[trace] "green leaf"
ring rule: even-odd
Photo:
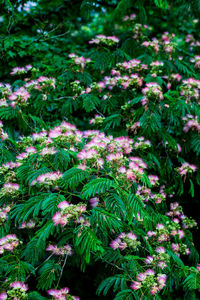
[[[50,260],[44,264],[39,270],[39,275],[40,273],[38,280],[37,288],[40,289],[45,290],[51,288],[51,287],[53,283],[56,279],[59,274],[59,273],[61,270],[61,266],[53,261],[54,260]]]
[[[72,189],[73,188],[77,187],[81,182],[89,177],[89,175],[88,171],[83,170],[73,167],[65,172],[59,182],[61,186],[62,187],[67,189],[68,187]]]
[[[77,230],[77,234],[74,246],[76,247],[76,251],[81,257],[82,268],[84,269],[85,265],[84,267],[85,262],[87,265],[90,261],[91,252],[94,252],[99,254],[99,255],[103,254],[105,250],[104,249],[102,246],[102,242],[98,239],[92,230],[88,227],[85,227],[80,230],[82,231]]]
[[[108,190],[113,186],[114,186],[114,182],[112,180],[105,178],[97,178],[92,180],[83,187],[82,194],[83,197],[86,198],[86,199],[96,195],[97,194],[104,193]]]
[[[97,97],[91,94],[87,94],[83,95],[83,108],[87,111],[85,112],[90,112],[94,110],[98,105],[100,103],[100,99]]]
[[[128,202],[128,206],[127,210],[128,212],[128,216],[129,224],[131,224],[133,220],[134,216],[137,220],[139,214],[141,218],[147,217],[145,212],[145,208],[143,203],[136,195],[130,194],[129,195],[127,201]]]

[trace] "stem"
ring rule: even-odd
[[[53,252],[43,263],[44,263],[50,259],[54,254]],[[25,281],[32,275],[30,274],[26,277]],[[42,265],[40,265],[33,270],[35,271]]]
[[[60,282],[64,269],[65,265],[66,265],[67,257],[69,255],[66,254],[64,262],[62,267],[58,281],[56,288],[57,288]]]

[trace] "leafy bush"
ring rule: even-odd
[[[199,161],[200,149],[200,113],[199,106],[200,74],[199,37],[197,13],[200,7],[197,3],[188,3],[176,1],[136,1],[76,1],[75,6],[68,9],[64,0],[57,8],[57,2],[52,0],[48,10],[46,1],[42,0],[31,8],[26,2],[13,3],[6,1],[2,14],[3,29],[7,28],[11,37],[4,36],[2,53],[8,52],[4,64],[5,73],[0,69],[2,80],[0,84],[0,143],[1,155],[0,178],[0,228],[1,299],[80,299],[65,287],[70,281],[70,269],[87,273],[86,281],[92,281],[97,290],[96,298],[121,299],[175,299],[198,299],[200,290],[200,270],[196,229],[198,223],[192,218],[186,216],[188,203],[195,203],[200,183]],[[81,297],[90,298],[75,282],[70,290]],[[35,22],[27,32],[31,20],[41,20],[42,30]],[[98,274],[94,279],[88,268],[96,268]],[[12,11],[11,17],[5,18]]]

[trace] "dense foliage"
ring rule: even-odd
[[[200,3],[196,1],[114,1],[72,1],[42,1],[8,1],[4,1],[1,19],[0,113],[0,149],[1,153],[0,180],[0,299],[28,299],[33,300],[56,299],[200,299],[200,273],[198,223],[200,172],[199,166],[200,144],[200,54],[199,19]]]

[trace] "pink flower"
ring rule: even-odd
[[[141,282],[134,281],[131,286],[131,287],[133,290],[137,290],[141,288]]]
[[[162,254],[160,253],[165,253],[166,252],[164,247],[157,247],[155,250],[156,252]]]
[[[128,238],[132,240],[136,240],[137,238],[137,236],[131,232],[130,231],[127,235]]]
[[[160,230],[165,228],[163,224],[157,224],[156,227],[156,229]]]
[[[66,208],[70,206],[68,205],[70,205],[68,201],[63,201],[59,203],[57,207],[61,209],[65,209]]]
[[[127,248],[127,243],[125,242],[120,242],[119,245],[119,249],[121,250],[125,250],[123,249]]]
[[[97,197],[93,197],[95,198],[92,198],[89,200],[91,205],[93,208],[97,206],[98,206],[99,200],[99,198]]]
[[[151,295],[155,295],[159,290],[158,286],[155,284],[151,287],[150,293]]]
[[[200,273],[200,264],[197,265],[197,269]]]
[[[152,256],[147,256],[147,258],[145,260],[146,263],[149,264],[153,263],[154,260]]]
[[[145,274],[149,276],[155,275],[155,271],[151,269],[149,269],[145,271]]]
[[[110,247],[114,250],[118,249],[119,247],[120,239],[115,239],[117,240],[113,240],[110,244]]]
[[[148,231],[147,234],[148,237],[156,236],[156,232],[152,231]]]
[[[161,269],[165,269],[163,268],[167,267],[166,263],[162,261],[160,261],[157,266],[161,268]]]
[[[16,281],[12,283],[11,282],[10,287],[12,287],[14,289],[20,289],[21,291],[25,291],[25,293],[28,289],[28,287],[25,283],[18,281]]]
[[[137,276],[137,280],[142,281],[144,281],[145,280],[147,275],[146,272],[144,273],[139,273]]]
[[[166,274],[159,274],[157,278],[157,283],[158,281],[159,285],[163,286],[161,287],[165,286],[166,278],[167,278]]]
[[[56,212],[53,217],[52,219],[54,223],[55,226],[59,224],[62,224],[63,226],[63,220],[60,212]]]
[[[0,300],[6,300],[8,296],[7,297],[7,293],[4,292],[0,294]]]
[[[175,243],[177,244],[173,243],[172,243],[171,247],[174,252],[178,252],[180,248],[179,245],[180,244]]]

